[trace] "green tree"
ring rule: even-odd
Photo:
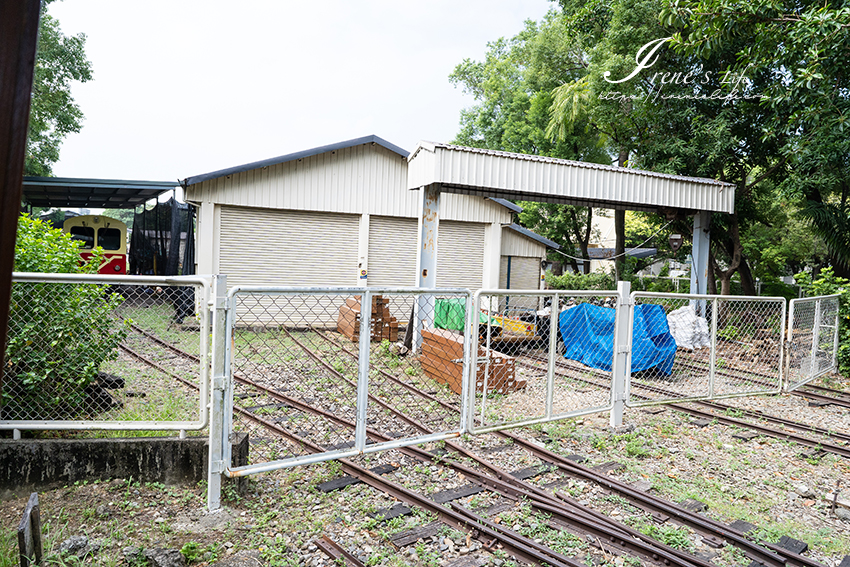
[[[850,138],[847,134],[850,105],[850,4],[845,0],[830,3],[812,0],[667,0],[662,16],[664,21],[677,29],[673,44],[680,52],[706,58],[731,49],[730,67],[736,71],[766,77],[760,109],[765,116],[765,124],[758,134],[767,139],[775,138],[789,167],[780,189],[800,202],[801,214],[811,222],[815,231],[825,242],[839,273],[850,276]]]
[[[85,82],[92,79],[91,63],[85,57],[85,35],[66,36],[61,32],[58,21],[47,13],[47,7],[51,0],[44,0],[39,25],[39,34],[34,74],[24,175],[52,176],[52,165],[58,161],[61,142],[69,133],[81,131],[83,115],[71,94],[71,85],[73,81]]]
[[[568,256],[564,257],[550,252],[549,259],[562,262],[565,257],[574,272],[582,271],[586,274],[590,273],[590,266],[588,246],[592,237],[592,221],[593,209],[566,205],[558,205],[549,203],[521,202],[523,210],[518,216],[521,224],[533,231],[559,244]],[[578,264],[577,258],[583,258],[581,271]]]
[[[557,12],[552,10],[539,24],[531,21],[526,22],[525,29],[513,38],[491,42],[484,61],[464,60],[449,77],[451,82],[475,98],[476,104],[462,112],[459,132],[454,143],[477,147],[599,163],[610,163],[610,158],[601,146],[598,135],[581,122],[567,134],[556,140],[546,134],[554,89],[565,79],[579,76],[583,71],[584,64]],[[592,233],[593,210],[575,206],[520,202],[524,210],[519,216],[520,223],[561,245],[575,271],[579,270],[575,257],[589,259],[587,250]],[[585,261],[584,269],[589,271],[589,261]]]
[[[596,134],[620,167],[631,166],[630,159],[648,131],[650,123],[642,105],[633,103],[653,87],[645,81],[631,81],[616,85],[618,96],[607,98],[613,89],[605,77],[627,77],[635,65],[635,54],[641,46],[664,37],[657,16],[657,1],[561,0],[564,28],[584,65],[579,75],[561,80],[562,84],[553,91],[553,102],[547,134],[561,139],[573,132],[584,123]],[[616,210],[614,214],[615,224],[615,269],[618,276],[625,271],[625,210]]]
[[[85,390],[96,378],[98,369],[103,362],[117,358],[117,346],[126,337],[127,325],[114,318],[114,311],[123,299],[102,285],[18,282],[13,286],[10,305],[9,330],[4,389],[2,395],[3,413],[6,419],[56,419],[76,416],[85,410]],[[93,258],[86,264],[81,264],[78,243],[60,230],[50,228],[47,224],[24,215],[19,220],[15,252],[15,271],[31,272],[70,273],[94,273],[101,262],[102,249],[95,249]]]

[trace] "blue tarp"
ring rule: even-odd
[[[580,304],[561,313],[559,317],[559,328],[566,347],[565,357],[579,362],[593,368],[610,371],[612,363],[613,343],[613,335],[615,323],[615,309],[586,304]],[[669,331],[665,313],[661,305],[637,305],[635,309],[635,316],[632,347],[631,372],[654,369],[668,376],[672,370],[676,349],[676,343]]]

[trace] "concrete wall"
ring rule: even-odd
[[[104,480],[118,478],[175,485],[191,485],[207,478],[208,439],[203,437],[182,439],[161,437],[157,438],[47,440],[18,440],[0,439],[0,499],[7,499],[26,495],[35,491],[65,486],[83,480]],[[232,444],[233,466],[248,465],[248,436],[244,433]]]

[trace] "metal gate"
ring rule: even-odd
[[[4,402],[0,411],[0,429],[13,430],[16,438],[22,430],[198,431],[207,428],[208,416],[210,276],[118,276],[90,274],[13,273],[10,308],[9,339],[4,366]]]
[[[839,295],[833,295],[791,300],[789,306],[789,316],[786,367],[787,376],[786,383],[786,391],[792,391],[824,374],[835,370],[837,365],[839,313]]]
[[[481,315],[473,318],[471,337],[480,337],[481,344],[475,356],[475,387],[468,388],[469,399],[466,406],[470,408],[466,423],[469,433],[482,433],[505,428],[542,423],[575,416],[611,410],[613,406],[612,370],[616,364],[613,339],[595,352],[594,360],[584,360],[579,354],[590,340],[582,323],[597,315],[602,317],[596,328],[597,332],[615,337],[621,322],[621,302],[616,291],[583,291],[481,290],[475,293],[474,312]]]
[[[251,461],[247,466],[231,467],[230,443],[221,443],[221,464],[220,474],[239,476],[456,437],[462,432],[469,354],[461,338],[472,306],[471,291],[462,289],[431,290],[365,287],[292,288],[235,286],[227,295],[226,351],[221,399],[225,416],[220,439],[229,439],[232,434],[248,433]],[[445,331],[447,324],[457,326],[461,334]],[[410,348],[401,345],[409,333]]]
[[[750,395],[780,393],[782,385],[785,298],[673,294],[636,292],[631,295],[633,305],[629,315],[629,377],[627,389],[627,405],[632,407],[680,401],[717,399]]]

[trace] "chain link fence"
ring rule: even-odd
[[[195,276],[174,278],[15,273],[13,280],[0,416],[0,428],[21,430],[76,429],[92,431],[103,430],[199,430],[207,425],[209,302],[209,281]]]
[[[611,409],[611,375],[616,315],[619,305],[615,292],[581,291],[547,291],[483,290],[475,294],[475,318],[471,335],[478,338],[474,391],[470,391],[471,414],[467,425],[470,431],[480,433],[510,426],[527,425]],[[520,310],[510,306],[523,306]]]
[[[230,290],[228,334],[232,338],[228,360],[233,380],[228,403],[232,411],[231,431],[248,433],[251,463],[237,472],[245,474],[456,436],[460,433],[466,359],[462,334],[451,329],[464,314],[471,299],[467,290],[405,290],[374,288],[352,288],[298,289],[239,287]]]
[[[765,298],[644,293],[632,293],[634,305],[630,314],[630,373],[628,405],[635,406],[693,399],[710,399],[757,394],[777,393],[781,390],[785,303],[784,298]]]
[[[836,369],[838,344],[839,308],[839,295],[790,300],[789,309],[787,368],[787,387],[789,391],[797,388],[820,376]]]

